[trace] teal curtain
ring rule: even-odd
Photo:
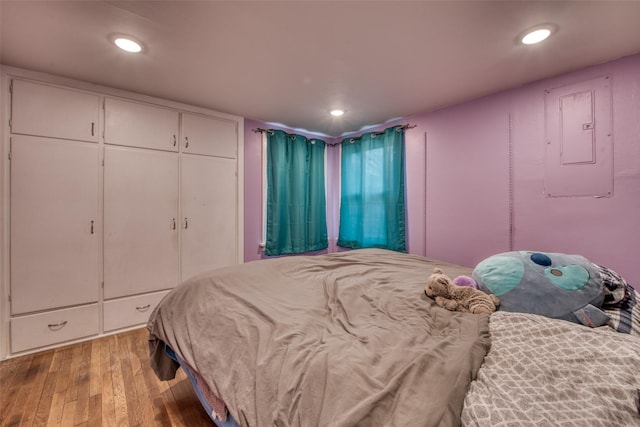
[[[324,141],[307,138],[301,135],[288,134],[280,130],[267,130],[267,209],[265,255],[293,254],[324,249],[328,247],[326,212],[325,179],[324,175],[325,147]]]
[[[396,126],[387,129],[383,132],[373,132],[365,134],[358,138],[344,139],[341,143],[341,187],[340,220],[338,246],[354,249],[376,247],[405,252],[405,166],[404,127]]]

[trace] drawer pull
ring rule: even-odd
[[[64,321],[53,324],[48,324],[49,329],[54,330],[59,330],[63,328],[69,322],[65,321]]]
[[[188,137],[185,137],[185,148],[188,148],[189,144],[189,140]]]
[[[150,308],[151,304],[147,304],[143,306],[136,306],[136,310],[143,312]]]

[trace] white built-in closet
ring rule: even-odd
[[[7,82],[10,86],[10,125],[8,134],[10,147],[9,242],[10,276],[9,353],[14,354],[143,325],[161,298],[181,281],[210,269],[242,262],[241,184],[238,178],[240,167],[242,118],[114,90],[96,90],[8,75]]]

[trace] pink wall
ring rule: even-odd
[[[262,222],[262,176],[261,163],[262,155],[261,134],[253,132],[252,129],[268,127],[263,123],[248,119],[244,120],[244,181],[245,185],[244,192],[244,260],[248,261],[260,259],[261,254],[260,245],[262,238],[261,224]]]
[[[416,221],[423,220],[426,246],[422,253],[429,257],[471,266],[483,259],[486,255],[509,250],[509,114],[507,98],[502,94],[431,113],[409,118],[409,122],[419,125],[406,136],[407,146],[416,151],[416,157],[424,157],[426,148],[426,193],[421,196],[423,203],[426,194],[426,214],[420,218],[416,215]],[[408,164],[408,181],[419,183],[424,194],[424,168]]]
[[[640,54],[586,69],[563,76],[529,85],[515,92],[512,108],[514,118],[515,224],[515,248],[539,248],[544,250],[582,254],[594,262],[611,267],[640,289],[639,241],[640,237]],[[578,197],[550,198],[544,196],[544,111],[543,90],[591,79],[609,74],[612,80],[613,154],[613,196],[608,198]]]
[[[640,58],[639,54],[433,112],[418,115],[402,120],[418,126],[406,132],[407,169],[408,243],[409,252],[471,266],[492,254],[513,249],[577,253],[617,271],[630,281],[640,287],[640,263],[637,258],[640,236]],[[612,91],[614,158],[614,194],[608,198],[578,197],[547,198],[544,193],[545,151],[544,90],[591,79],[609,74],[614,82]],[[245,260],[259,259],[257,244],[260,240],[260,136],[250,131],[257,126],[264,127],[263,123],[245,120]],[[337,149],[329,151],[330,174],[337,173]],[[337,234],[337,224],[330,225],[330,238]],[[337,193],[337,179],[328,188]],[[336,208],[328,215],[337,222]]]

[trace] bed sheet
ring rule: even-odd
[[[489,318],[492,346],[467,394],[462,415],[463,425],[471,427],[527,426],[605,426],[609,427],[640,426],[640,338],[616,332],[611,327],[589,328],[581,325],[531,314],[496,312]]]

